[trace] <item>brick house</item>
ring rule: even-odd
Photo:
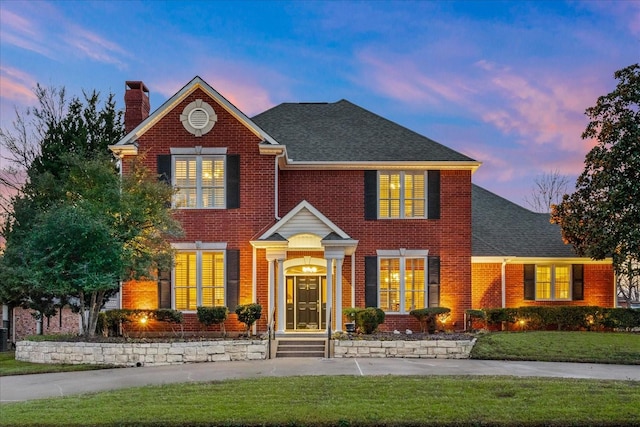
[[[452,309],[448,327],[462,330],[465,308],[515,307],[531,304],[580,304],[614,306],[616,292],[611,262],[577,258],[562,241],[559,228],[548,221],[548,215],[533,213],[471,183],[473,173],[481,163],[345,100],[332,103],[285,103],[249,118],[198,76],[151,114],[147,87],[141,82],[127,82],[125,120],[126,136],[111,148],[126,172],[127,159],[138,155],[163,180],[177,189],[172,206],[186,233],[173,243],[176,253],[173,271],[159,273],[159,281],[123,283],[118,304],[124,308],[173,308],[185,312],[185,331],[201,330],[195,315],[196,306],[225,305],[232,311],[237,304],[261,303],[264,315],[256,326],[259,333],[272,321],[278,334],[344,329],[343,307],[380,306],[387,314],[383,329],[418,329],[417,322],[407,313],[414,308],[442,306]],[[227,331],[242,329],[232,313],[225,325]]]

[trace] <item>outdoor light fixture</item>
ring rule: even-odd
[[[147,318],[145,315],[144,317],[140,318],[140,323],[144,325],[145,324],[146,324],[148,319]]]

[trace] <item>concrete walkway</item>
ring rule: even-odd
[[[190,382],[202,382],[228,379],[312,375],[351,375],[355,376],[384,375],[503,375],[526,377],[544,377],[628,380],[640,381],[640,366],[569,363],[529,362],[514,362],[456,359],[338,359],[283,358],[261,361],[221,362],[152,367],[124,368],[89,371],[0,377],[0,402],[5,403],[94,392],[150,385]]]

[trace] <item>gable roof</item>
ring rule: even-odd
[[[281,144],[287,146],[287,158],[294,162],[452,162],[471,163],[477,167],[480,163],[441,144],[360,107],[346,100],[342,100],[334,103],[283,103],[252,118],[255,123],[271,135]]]
[[[560,225],[550,224],[550,215],[546,213],[539,213],[533,212],[503,198],[477,185],[472,185],[472,256],[477,257],[516,257],[573,258],[577,257],[571,245],[565,244],[562,239]]]
[[[242,112],[201,78],[197,75],[181,89],[164,103],[117,143],[109,147],[114,153],[123,152],[127,154],[136,154],[132,152],[138,150],[134,143],[142,135],[173,109],[189,95],[198,89],[203,91],[243,124],[252,132],[265,143],[277,145],[276,141]]]

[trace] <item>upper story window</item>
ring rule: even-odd
[[[364,175],[364,220],[391,219],[440,219],[440,170],[414,171],[385,171],[365,170]]]
[[[177,191],[174,197],[174,207],[179,208],[225,208],[225,156],[199,156],[173,156],[173,183]]]
[[[536,265],[536,291],[535,289],[536,300],[571,300],[571,265]]]
[[[425,172],[421,171],[415,172],[396,171],[392,172],[379,172],[378,200],[379,209],[378,218],[426,218],[426,211]]]
[[[171,154],[161,154],[157,156],[157,170],[159,179],[174,187],[176,191],[172,204],[174,208],[199,208],[232,209],[240,208],[240,156],[236,154],[227,154],[226,148],[206,147],[197,146],[192,148],[171,148]]]

